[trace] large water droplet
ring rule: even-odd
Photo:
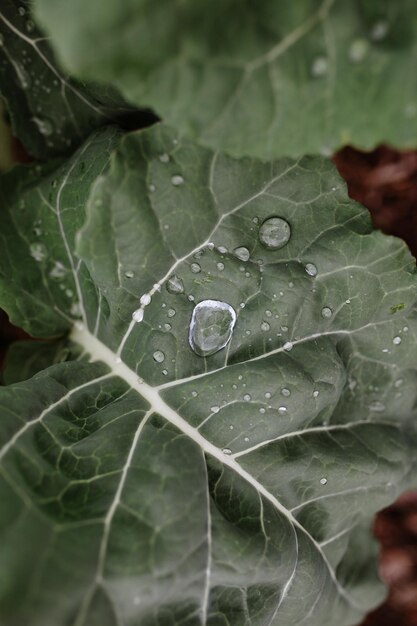
[[[248,249],[245,247],[237,247],[234,251],[234,255],[238,258],[243,261],[248,261],[250,257],[250,253]]]
[[[394,345],[398,345],[401,344],[401,337],[397,336],[393,338],[393,343]]]
[[[146,293],[142,295],[140,299],[140,304],[143,306],[147,306],[151,301],[151,295],[148,293]]]
[[[168,292],[172,294],[180,294],[184,292],[184,285],[182,280],[178,276],[174,274],[168,280],[166,286]]]
[[[329,319],[332,317],[332,309],[329,307],[323,307],[321,311],[322,318]]]
[[[160,363],[164,361],[165,357],[164,353],[162,351],[158,350],[153,353],[153,358],[156,362]]]
[[[283,346],[284,351],[291,351],[293,348],[293,343],[289,341],[287,342],[285,342]]]
[[[283,219],[279,217],[272,217],[264,221],[259,230],[259,241],[267,248],[273,250],[278,250],[287,244],[291,236],[291,229],[289,224]]]
[[[195,353],[201,356],[208,356],[215,353],[225,347],[231,339],[236,320],[236,311],[227,303],[215,300],[204,300],[196,305],[193,312],[190,324],[189,335],[189,342],[191,347]]]

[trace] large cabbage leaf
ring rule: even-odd
[[[116,128],[96,132],[69,160],[42,167],[19,167],[1,178],[0,301],[14,323],[51,342],[15,347],[6,370],[9,384],[0,390],[0,618],[4,626],[176,626],[353,625],[382,598],[383,588],[377,579],[375,552],[369,529],[373,513],[390,502],[410,481],[416,399],[416,265],[402,241],[372,230],[367,211],[347,197],[345,186],[330,162],[320,157],[275,161],[239,160],[193,145],[162,125],[124,137]],[[189,327],[196,304],[209,300],[224,302],[237,314],[232,336],[226,346],[208,356],[199,356],[189,345]]]

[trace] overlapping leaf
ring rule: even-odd
[[[373,231],[365,209],[348,199],[344,185],[330,163],[321,157],[276,161],[236,160],[183,141],[169,129],[161,126],[123,138],[113,129],[95,134],[69,161],[39,170],[23,167],[2,178],[2,204],[10,209],[1,230],[0,303],[17,323],[39,336],[55,336],[72,327],[69,351],[59,358],[59,348],[51,347],[51,366],[28,380],[0,389],[0,526],[4,548],[0,554],[0,615],[5,625],[58,626],[174,625],[245,626],[350,625],[382,597],[368,528],[374,512],[392,500],[410,474],[416,395],[416,265],[402,242]],[[194,354],[187,339],[194,304],[207,299],[227,302],[238,314],[229,346],[206,358]],[[260,242],[260,225],[271,216],[286,220],[292,232],[288,244],[275,251]],[[29,369],[26,350],[20,360]],[[172,290],[172,276],[182,289]],[[21,218],[13,219],[22,201]]]
[[[115,0],[91,0],[86,8],[84,0],[35,0],[36,15],[49,34],[64,64],[77,76],[116,84],[132,102],[153,107],[164,119],[203,144],[239,155],[253,155],[263,158],[314,153],[329,154],[348,142],[367,149],[385,141],[401,147],[414,147],[417,128],[417,80],[414,72],[417,55],[417,8],[414,0],[298,0],[294,3],[281,0],[254,1],[218,0],[210,3],[192,0],[182,2],[135,0],[126,5]]]
[[[77,82],[65,75],[57,64],[49,43],[36,26],[31,15],[30,5],[27,1],[3,0],[0,11],[0,93],[7,101],[15,133],[20,139],[31,156],[43,160],[49,157],[69,152],[80,145],[89,133],[97,127],[123,117],[132,112],[133,108],[126,104],[114,89],[99,87],[93,84],[86,85]]]

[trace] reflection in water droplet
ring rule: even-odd
[[[250,254],[249,250],[245,247],[237,247],[234,251],[234,255],[241,260],[245,262],[249,260],[250,256]]]
[[[323,318],[328,319],[332,317],[332,309],[329,307],[323,307],[321,311],[321,314]]]
[[[394,345],[398,345],[401,344],[401,337],[397,336],[393,338],[393,343]]]
[[[200,356],[208,356],[217,352],[226,346],[231,339],[236,321],[236,311],[227,303],[215,300],[204,300],[194,307],[189,330],[189,342],[193,351]]]
[[[261,330],[265,332],[269,331],[270,330],[270,326],[268,322],[264,321],[261,324]]]
[[[309,275],[313,277],[317,275],[317,267],[312,263],[307,263],[305,266],[305,270],[307,273]]]
[[[322,485],[326,485],[328,481],[327,480],[327,479],[323,477],[323,478],[320,479],[320,484]]]
[[[190,267],[192,272],[195,273],[199,273],[201,270],[201,268],[199,264],[197,263],[192,263]]]
[[[259,240],[265,247],[271,250],[278,250],[287,244],[291,236],[291,229],[289,224],[283,219],[279,217],[272,217],[264,221],[259,230]]]
[[[144,311],[141,307],[133,312],[132,317],[133,320],[138,323],[142,321],[144,316]]]
[[[160,363],[164,361],[165,357],[165,355],[162,351],[158,350],[153,353],[153,358],[156,362]]]
[[[172,175],[171,181],[174,186],[178,186],[184,183],[184,180],[182,176],[180,175],[174,175],[173,177]]]
[[[166,286],[167,291],[172,294],[180,294],[184,292],[184,285],[182,280],[178,276],[174,274],[168,280]]]
[[[34,243],[29,246],[30,254],[35,260],[35,261],[40,262],[44,260],[47,256],[47,251],[45,245],[41,243]]]
[[[226,455],[231,455],[232,453],[231,449],[227,448],[225,448],[221,451]]]

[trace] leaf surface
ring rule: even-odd
[[[127,5],[113,0],[92,0],[86,9],[84,0],[35,0],[36,16],[51,36],[53,44],[64,64],[74,75],[117,85],[131,102],[152,107],[164,119],[187,135],[205,145],[235,154],[270,158],[318,153],[330,154],[342,145],[351,144],[368,149],[382,142],[388,142],[400,147],[414,147],[417,128],[417,81],[414,70],[417,56],[417,8],[414,0],[355,0],[351,2],[340,0],[255,1],[217,0],[210,2],[187,0],[179,4],[168,0],[156,3],[149,0],[134,0]]]
[[[3,205],[10,209],[1,243],[1,275],[14,271],[11,291],[1,282],[0,303],[17,323],[39,336],[54,336],[71,328],[68,361],[56,363],[56,351],[50,347],[49,366],[28,380],[0,388],[0,524],[3,548],[0,554],[0,615],[5,626],[20,624],[65,626],[176,625],[240,626],[351,625],[382,598],[369,527],[373,514],[395,497],[410,469],[416,401],[416,279],[414,262],[403,243],[373,230],[366,210],[350,199],[332,164],[320,157],[277,161],[237,160],[194,145],[163,125],[123,137],[113,129],[95,133],[73,157],[48,168],[18,168],[2,178]],[[219,300],[233,307],[238,318],[228,346],[203,358],[191,351],[188,336],[194,305],[204,300]],[[280,249],[267,248],[260,240],[263,223],[274,216],[287,221],[291,237]],[[42,234],[34,234],[31,219],[12,220],[19,197],[24,198],[32,219],[42,217]],[[33,259],[31,245],[42,241],[44,254]],[[57,261],[68,271],[50,276]],[[172,275],[183,288],[173,294]]]

